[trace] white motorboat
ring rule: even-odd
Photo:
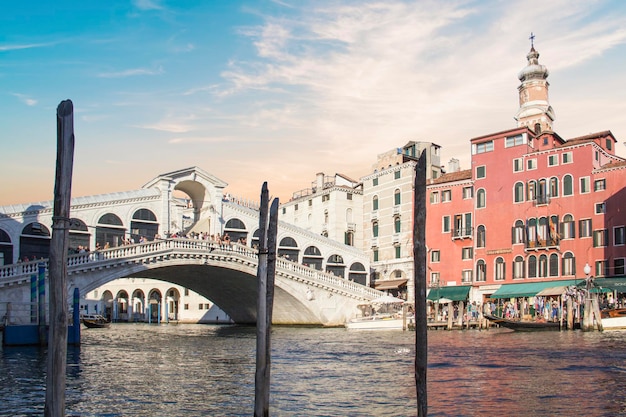
[[[603,330],[607,330],[626,329],[626,308],[620,308],[618,309],[610,309],[601,311],[601,318],[602,326]]]
[[[407,309],[404,306],[404,300],[387,295],[371,301],[370,303],[360,306],[362,316],[350,320],[344,325],[347,329],[370,330],[399,330],[414,329],[414,317],[412,313],[407,313]]]

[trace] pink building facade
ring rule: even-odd
[[[626,242],[626,160],[615,154],[616,140],[610,130],[565,140],[552,130],[554,112],[548,101],[547,69],[538,63],[539,54],[531,47],[527,66],[520,73],[520,108],[516,114],[517,128],[471,139],[471,169],[447,173],[427,184],[427,278],[431,290],[455,286],[467,286],[469,300],[481,303],[505,285],[551,281],[555,286],[569,284],[586,279],[585,264],[590,266],[590,276],[599,277],[625,276]]]

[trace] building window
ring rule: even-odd
[[[539,256],[538,269],[538,276],[542,278],[548,276],[548,260],[547,255],[543,254]]]
[[[595,275],[598,276],[607,276],[608,274],[608,262],[605,260],[595,261]]]
[[[594,181],[594,191],[601,191],[606,189],[606,180],[604,179],[599,179]]]
[[[486,246],[485,225],[481,225],[477,227],[476,240],[476,247],[481,247],[481,248]]]
[[[484,142],[475,144],[472,145],[473,150],[473,154],[479,154],[487,152],[493,151],[494,147],[494,145],[493,141],[488,141]]]
[[[594,230],[593,235],[593,246],[596,247],[606,247],[607,245],[607,229],[602,229],[598,230]]]
[[[373,178],[372,183],[373,186],[378,186],[378,178]]]
[[[486,205],[486,193],[484,189],[479,189],[477,192],[476,208],[484,208]]]
[[[286,214],[286,207],[283,207],[282,210],[282,214]]]
[[[558,276],[558,273],[559,259],[557,254],[554,253],[550,255],[549,262],[549,275],[552,277]]]
[[[626,237],[625,236],[625,226],[619,226],[614,228],[614,235],[613,244],[616,246],[620,246],[625,244]]]
[[[372,236],[374,237],[378,237],[379,231],[379,227],[378,222],[373,222],[372,227]]]
[[[527,162],[527,170],[533,170],[537,169],[537,160],[535,159],[528,159]]]
[[[567,164],[572,163],[573,159],[572,152],[567,152],[562,154],[562,164]]]
[[[311,199],[309,200],[308,201],[308,206],[311,207],[312,207],[313,203],[313,200]],[[347,194],[350,196],[350,200],[352,195],[352,194]]]
[[[571,275],[575,275],[576,274],[575,265],[575,260],[574,255],[570,252],[566,252],[563,257],[562,262],[562,274],[565,276]]]
[[[559,182],[558,178],[554,177],[553,176],[550,180],[550,189],[549,196],[552,197],[558,197],[559,195]]]
[[[485,261],[481,259],[477,262],[476,267],[476,281],[481,282],[487,281],[486,280],[486,273],[487,273]]]
[[[523,202],[524,200],[524,184],[521,182],[517,182],[514,187],[514,202],[516,203]]]
[[[295,204],[294,207],[294,211],[297,211],[298,209],[298,204]]]
[[[431,262],[435,263],[440,262],[440,251],[438,250],[432,250],[431,253]]]
[[[571,239],[575,238],[575,222],[572,215],[568,214],[563,217],[563,221],[561,224],[561,239]]]
[[[521,145],[525,143],[524,136],[523,134],[513,136],[505,138],[505,146],[506,148]]]
[[[198,306],[198,310],[203,310],[203,306],[204,306],[201,302]]]
[[[351,193],[347,193],[346,196],[347,200],[352,200],[352,195]],[[312,200],[309,200],[309,204],[311,201]],[[311,205],[310,203],[309,205]]]
[[[402,171],[398,170],[394,172],[394,179],[400,179],[401,177],[401,172]]]
[[[401,257],[401,246],[397,245],[396,247],[395,245],[395,257],[396,259],[400,259]]]
[[[468,260],[473,258],[473,247],[463,247],[462,250],[462,260]]]
[[[378,196],[374,196],[372,202],[372,209],[373,211],[377,211],[379,209]]]
[[[518,158],[513,160],[513,172],[519,172],[523,171],[523,160],[522,158]]]
[[[528,201],[534,201],[536,197],[536,181],[532,180],[529,180],[527,184],[527,195],[526,197]]]
[[[591,219],[583,219],[579,221],[579,236],[580,238],[587,237],[591,237],[592,235],[592,223]]]
[[[591,192],[590,191],[590,178],[588,177],[581,177],[580,180],[580,193],[582,194]]]
[[[599,203],[596,203],[595,206],[595,214],[603,214],[606,212],[605,209],[605,203],[603,202]]]
[[[522,256],[518,256],[514,259],[513,268],[513,279],[521,279],[525,278],[525,264],[524,259]]]
[[[535,255],[531,255],[528,259],[528,277],[531,278],[536,278],[537,276],[537,259]]]
[[[431,272],[430,281],[430,285],[433,286],[439,286],[440,282],[440,273],[438,272]]]
[[[189,305],[190,304],[186,303],[184,305],[184,310],[189,310]]]
[[[442,232],[445,233],[449,233],[450,231],[450,216],[443,216],[442,219]]]
[[[473,198],[473,187],[471,186],[467,187],[464,187],[463,190],[463,199],[469,199]]]
[[[559,159],[558,160],[558,155],[549,155],[548,158],[548,166],[554,166],[558,165]]]
[[[467,237],[471,236],[472,232],[472,213],[465,213],[463,214],[456,214],[454,217],[454,223],[453,227],[454,227],[453,233],[455,237]]]
[[[435,204],[439,203],[440,199],[439,198],[439,192],[437,191],[432,191],[430,195],[430,202],[431,204]]]
[[[401,231],[401,220],[399,216],[398,216],[394,218],[394,232],[396,233],[400,233]]]
[[[623,258],[619,258],[614,260],[614,268],[613,275],[624,275],[625,271],[625,259]]]
[[[472,281],[473,272],[470,268],[470,270],[463,270],[462,273],[462,282],[465,283],[471,283]]]
[[[189,290],[190,289],[186,288],[184,290],[184,296],[189,296]]]
[[[504,280],[505,278],[505,263],[503,258],[501,257],[497,257],[495,263],[495,280]]]
[[[513,235],[512,242],[514,244],[520,244],[524,243],[524,238],[526,229],[525,226],[524,222],[521,220],[517,220],[514,225],[513,230],[512,237]]]
[[[394,193],[394,203],[396,206],[401,204],[401,193],[399,189],[396,189]]]
[[[563,177],[563,196],[569,196],[573,195],[573,180],[571,175],[568,174]]]
[[[481,179],[486,177],[486,166],[478,166],[476,169],[476,177],[477,179]]]
[[[610,139],[606,139],[606,149],[610,151],[612,150],[612,140]]]
[[[379,253],[378,249],[374,249],[373,252],[373,262],[378,262],[379,260]]]
[[[447,202],[451,201],[451,190],[446,190],[442,191],[442,202]]]

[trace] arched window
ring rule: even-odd
[[[155,215],[150,209],[139,209],[133,214],[131,222],[131,238],[137,243],[143,240],[152,241],[157,234],[159,225]]]
[[[372,223],[372,236],[374,237],[378,237],[379,230],[378,229],[378,222],[376,221]]]
[[[505,263],[504,259],[502,257],[498,257],[495,261],[495,280],[504,280],[506,272]]]
[[[550,180],[550,196],[554,198],[559,196],[559,181],[557,177],[552,177]]]
[[[568,214],[563,217],[563,221],[561,225],[561,239],[571,239],[575,238],[575,222],[573,216],[570,214]]]
[[[345,267],[343,259],[340,255],[334,254],[327,259],[326,268],[326,272],[330,273],[336,276],[343,277],[345,272]]]
[[[372,202],[372,210],[374,211],[378,210],[379,206],[378,201],[378,196],[374,196]]]
[[[576,273],[575,263],[575,259],[574,255],[570,252],[566,252],[563,257],[562,262],[562,275],[564,276],[571,275],[575,275]]]
[[[486,205],[486,191],[483,189],[479,189],[476,194],[476,208],[484,208]]]
[[[303,256],[302,263],[306,266],[319,270],[322,270],[323,257],[320,251],[316,246],[310,246],[305,249]]]
[[[527,184],[527,198],[526,196],[527,201],[534,201],[536,197],[536,183],[534,180],[530,180]]]
[[[535,255],[531,255],[528,259],[528,277],[531,278],[536,278],[537,276],[537,259]]]
[[[70,221],[70,227],[68,239],[68,248],[70,252],[75,252],[77,253],[81,251],[81,249],[86,251],[89,250],[90,244],[90,236],[87,225],[80,219],[72,218]]]
[[[237,218],[232,218],[227,221],[224,227],[224,234],[228,234],[231,242],[236,242],[242,244],[247,245],[247,238],[248,234],[245,223],[241,220]]]
[[[569,196],[573,195],[573,180],[571,175],[570,174],[566,174],[563,178],[563,196]]]
[[[400,216],[396,216],[394,219],[394,232],[396,233],[400,233],[401,231],[401,221]]]
[[[530,247],[534,247],[536,246],[537,238],[537,220],[534,218],[529,218],[528,221],[527,233],[528,237],[528,246]]]
[[[516,203],[523,202],[524,200],[524,186],[523,182],[517,182],[514,187],[514,202]]]
[[[280,241],[277,252],[278,252],[278,256],[294,262],[299,262],[299,251],[297,243],[292,237],[283,237]]]
[[[485,247],[486,245],[486,239],[485,226],[483,225],[479,225],[476,230],[477,230],[476,237],[476,246],[479,247]]]
[[[525,226],[523,221],[521,220],[517,220],[513,228],[512,235],[512,243],[515,244],[519,244],[524,243],[525,230]]]
[[[476,281],[478,282],[482,282],[486,281],[486,273],[487,273],[485,261],[481,259],[477,261],[476,266]]]
[[[28,258],[29,260],[49,257],[50,237],[51,235],[49,229],[44,225],[36,221],[25,226],[22,231],[22,235],[20,237],[20,248],[19,253],[22,258]]]
[[[401,191],[398,189],[396,189],[394,193],[394,205],[396,205],[396,206],[401,204]]]
[[[513,279],[521,279],[525,278],[525,265],[524,258],[521,256],[516,256],[514,260],[513,269]]]
[[[122,245],[125,239],[125,228],[120,218],[116,215],[112,213],[108,213],[102,216],[101,216],[96,227],[96,244],[99,244],[101,248],[114,247]]]
[[[366,285],[367,281],[367,273],[364,265],[358,262],[354,262],[350,267],[349,274],[349,280],[353,281],[362,285]]]
[[[554,253],[550,255],[549,260],[549,276],[554,277],[558,276],[559,262],[559,258],[557,254]]]
[[[539,246],[545,247],[547,245],[546,241],[548,233],[547,218],[542,216],[539,220],[537,230],[537,236],[539,244]]]
[[[13,247],[10,236],[4,230],[0,229],[0,266],[14,263],[13,262]]]

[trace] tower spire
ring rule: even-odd
[[[530,36],[531,46],[530,52],[527,55],[527,66],[520,71],[518,75],[521,84],[518,88],[519,94],[519,102],[520,106],[515,117],[519,127],[526,126],[535,131],[537,134],[543,131],[552,131],[552,124],[555,118],[554,112],[549,103],[548,94],[549,84],[547,80],[549,73],[548,69],[544,65],[540,65],[538,60],[539,54],[534,47],[534,43],[535,35],[531,32]]]

